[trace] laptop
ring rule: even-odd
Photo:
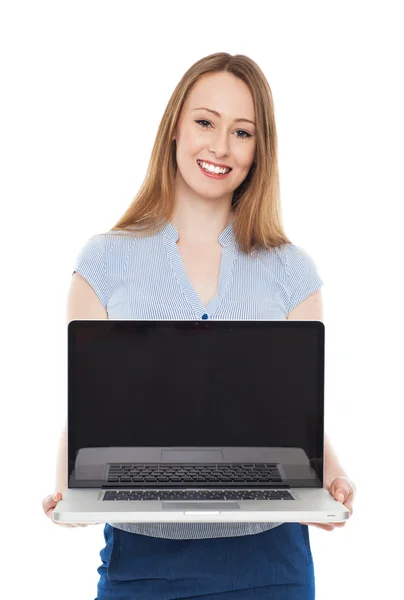
[[[68,324],[68,488],[54,510],[54,520],[61,523],[200,522],[341,522],[349,519],[349,511],[323,487],[324,446],[324,324],[319,321],[225,321],[75,320]]]

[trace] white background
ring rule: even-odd
[[[217,51],[246,54],[261,66],[273,91],[278,132],[283,217],[286,234],[313,257],[323,281],[324,320],[326,329],[326,429],[343,465],[358,487],[354,516],[344,528],[328,532],[310,527],[319,600],[396,597],[401,589],[403,462],[402,442],[402,259],[403,148],[402,27],[399,17],[400,2],[205,2],[81,2],[2,2],[0,16],[1,94],[1,253],[2,373],[1,377],[2,549],[6,554],[1,587],[10,587],[12,598],[33,597],[62,600],[95,598],[103,536],[102,526],[71,529],[56,527],[42,513],[41,498],[54,491],[56,450],[66,411],[66,306],[73,265],[80,250],[90,237],[113,226],[131,203],[145,174],[158,125],[173,89],[185,71],[198,59]]]

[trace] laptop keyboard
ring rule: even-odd
[[[128,491],[124,490],[120,491],[106,491],[102,500],[109,501],[117,501],[134,500],[138,501],[145,500],[244,500],[295,500],[287,490],[222,490],[218,489],[210,490],[204,490],[144,490]]]
[[[264,485],[276,483],[283,484],[276,464],[241,464],[237,463],[201,464],[160,464],[137,464],[126,463],[114,464],[109,464],[108,483],[118,484],[137,484],[141,486],[152,486],[166,487],[175,484],[210,484],[242,485],[247,484]]]
[[[252,485],[256,486],[272,484],[283,484],[276,464],[251,463],[187,464],[168,464],[110,463],[108,474],[108,484],[112,486],[145,487],[155,489],[116,490],[106,491],[103,500],[215,500],[294,500],[293,496],[286,490],[251,489]],[[204,488],[213,484],[215,489],[180,490],[171,488],[180,487],[184,485]],[[241,489],[228,489],[230,486],[243,488]],[[222,484],[226,489],[218,489]]]

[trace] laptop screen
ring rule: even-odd
[[[324,324],[318,321],[169,321],[83,320],[70,322],[68,328],[68,443],[69,479],[79,450],[85,448],[127,447],[156,448],[214,448],[251,447],[301,448],[322,481],[324,420]]]

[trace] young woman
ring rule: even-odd
[[[254,61],[244,56],[218,53],[200,60],[187,71],[175,89],[161,121],[145,180],[137,196],[120,221],[109,232],[91,238],[80,253],[76,263],[68,303],[68,321],[75,319],[299,319],[322,320],[320,288],[322,283],[309,256],[286,237],[281,226],[277,155],[277,139],[271,91],[263,73]],[[307,524],[294,523],[154,524],[105,524],[104,534],[106,545],[101,552],[102,564],[99,568],[98,600],[140,599],[157,600],[180,598],[309,600],[314,598],[314,571]],[[345,504],[352,511],[354,484],[347,478],[326,437],[325,462],[325,485],[337,499],[342,492]],[[58,457],[57,496],[44,498],[44,512],[52,519],[54,508],[67,486],[66,434],[64,430]],[[317,524],[330,531],[336,524]]]

